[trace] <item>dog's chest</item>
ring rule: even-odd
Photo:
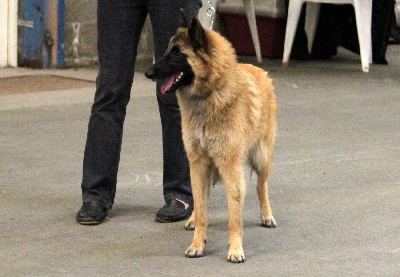
[[[197,139],[199,143],[200,147],[202,147],[204,149],[206,148],[208,143],[208,139],[206,138],[205,127],[201,127],[197,129]]]
[[[191,126],[189,135],[190,141],[190,145],[193,150],[197,151],[201,150],[208,154],[206,155],[213,156],[217,152],[221,152],[221,149],[225,149],[229,147],[230,141],[228,138],[230,132],[226,128],[226,126],[222,125],[214,126],[214,124],[204,125]]]
[[[202,150],[206,152],[210,155],[215,147],[221,147],[226,142],[227,124],[226,120],[221,116],[215,116],[215,111],[210,109],[210,105],[207,104],[199,105],[199,103],[194,104],[181,101],[180,105],[181,107],[183,129],[184,135],[187,139],[187,146],[193,149]]]
[[[191,139],[191,144],[193,148],[200,148],[204,151],[209,152],[214,147],[218,137],[218,135],[213,133],[208,130],[206,126],[202,126],[200,127],[194,128],[191,130],[190,141]]]

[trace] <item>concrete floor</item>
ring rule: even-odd
[[[228,236],[227,229],[227,209],[223,185],[212,189],[210,200],[208,240],[204,258],[186,259],[183,254],[191,240],[192,232],[183,230],[183,223],[161,224],[154,221],[155,212],[163,205],[162,188],[161,132],[153,83],[145,79],[142,73],[137,73],[126,120],[116,200],[109,219],[103,224],[96,226],[81,226],[75,222],[75,215],[81,204],[80,180],[84,146],[94,87],[1,96],[0,101],[0,261],[0,276],[284,276],[400,276],[400,46],[390,46],[387,55],[389,66],[371,65],[370,74],[362,73],[359,57],[343,50],[334,59],[327,61],[292,61],[287,69],[280,68],[280,60],[265,60],[263,65],[274,80],[279,108],[279,128],[275,153],[274,170],[269,182],[271,203],[278,226],[275,230],[260,228],[254,178],[249,178],[244,217],[245,233],[244,244],[247,261],[243,264],[231,264],[226,261]],[[94,80],[97,72],[92,69],[62,70],[33,70],[19,69],[0,69],[0,77],[42,74],[50,74]],[[245,58],[251,63],[255,58]]]

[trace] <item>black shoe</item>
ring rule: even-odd
[[[107,215],[108,211],[108,209],[102,204],[100,200],[87,200],[85,201],[84,201],[82,206],[80,210],[79,210],[77,214],[76,219],[79,224],[86,225],[96,225],[102,223],[105,219]]]
[[[171,200],[160,209],[156,215],[155,219],[159,222],[165,223],[181,221],[189,217],[191,214],[193,210],[193,205],[189,205],[185,210],[185,205],[181,202],[177,200]]]

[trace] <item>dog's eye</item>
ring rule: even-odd
[[[179,56],[177,57],[181,56],[182,52],[178,49],[180,48],[175,47],[172,49],[172,53],[176,56]]]

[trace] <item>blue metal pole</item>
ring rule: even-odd
[[[23,18],[26,22],[30,23],[23,27],[23,40],[23,51],[22,63],[27,66],[37,68],[43,68],[43,53],[44,41],[43,43],[44,24],[43,20],[44,16],[44,0],[23,0]]]
[[[58,0],[58,17],[57,30],[58,28],[57,35],[57,42],[58,40],[57,47],[57,67],[63,67],[65,62],[64,41],[65,29],[64,24],[65,26],[65,0]]]

